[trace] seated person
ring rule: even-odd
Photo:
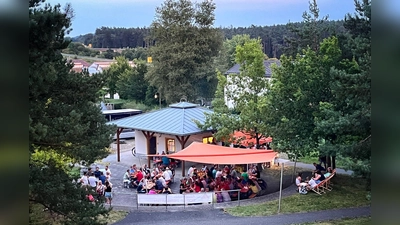
[[[253,198],[257,195],[259,191],[255,183],[251,180],[249,180],[249,187],[252,193],[250,194],[249,198]]]
[[[138,193],[146,193],[145,189],[143,189],[143,184],[144,186],[143,180],[143,178],[140,183],[139,181],[139,183],[136,190],[137,190]]]
[[[315,170],[313,171],[319,171],[317,170],[321,171],[325,171],[325,168],[323,167],[319,164],[313,163],[314,167],[315,165]]]
[[[295,183],[297,187],[297,190],[299,190],[301,185],[302,177],[301,179],[302,173],[299,172],[295,180]]]
[[[129,168],[125,173],[123,177],[123,179],[124,187],[127,188],[130,182],[130,177]]]
[[[161,177],[159,178],[155,178],[157,179],[155,185],[155,189],[158,191],[162,191],[164,188],[163,181],[162,183]]]
[[[325,178],[326,178],[332,175],[332,169],[333,168],[329,167],[327,168],[327,172],[324,174]]]
[[[223,201],[223,202],[227,202],[231,201],[230,195],[228,191],[227,191],[223,188],[221,189],[221,193]]]
[[[182,194],[186,192],[187,192],[186,178],[182,179],[181,178],[180,189],[180,194]]]
[[[312,178],[316,183],[317,184],[318,184],[325,179],[324,175],[321,173],[322,172],[318,170],[318,171],[314,173],[314,177]]]
[[[148,194],[157,194],[156,189],[155,191],[155,186],[153,186],[150,190]]]
[[[307,189],[308,190],[314,189],[317,185],[317,184],[314,179],[310,179],[308,182]]]

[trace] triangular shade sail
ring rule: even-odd
[[[271,161],[276,157],[276,152],[269,150],[264,150],[244,149],[227,147],[216,145],[200,143],[201,142],[192,142],[189,146],[182,150],[176,153],[167,155],[166,157],[181,160],[195,162],[213,164],[240,164],[259,163]]]

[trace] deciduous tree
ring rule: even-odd
[[[215,88],[216,82],[213,87],[204,87],[204,85],[200,85],[216,79],[212,62],[214,57],[218,54],[219,49],[222,43],[222,37],[220,33],[217,29],[213,28],[215,4],[211,1],[203,1],[199,3],[193,3],[189,0],[166,0],[161,6],[156,8],[156,18],[151,25],[151,36],[155,40],[156,44],[150,48],[150,56],[152,56],[153,62],[146,76],[146,78],[152,86],[156,87],[161,94],[169,102],[179,101],[184,95],[189,100],[193,101],[199,96],[203,96],[207,94],[209,88]]]

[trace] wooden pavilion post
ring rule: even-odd
[[[181,149],[184,149],[185,147],[185,145],[188,140],[190,136],[191,135],[185,136],[177,136],[176,134],[176,137],[180,143],[181,145]],[[185,162],[186,161],[182,160],[182,177],[185,177]]]
[[[117,131],[116,136],[117,134],[117,140],[116,138],[117,142],[117,162],[120,162],[120,135],[122,132],[124,128],[118,128]]]
[[[146,131],[142,131],[142,132],[146,138],[147,142],[147,155],[149,155],[150,151],[150,142],[151,136],[152,138],[155,132]],[[150,165],[150,156],[148,156],[147,159],[148,160],[148,164],[147,164],[150,168],[151,163]]]

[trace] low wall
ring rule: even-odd
[[[137,201],[138,205],[145,204],[177,205],[195,204],[198,203],[212,203],[214,194],[213,192],[199,192],[201,193],[169,194],[138,194],[137,197]]]

